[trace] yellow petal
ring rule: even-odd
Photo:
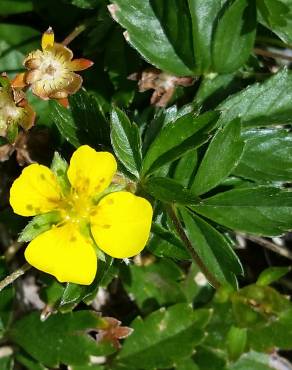
[[[99,248],[109,255],[116,258],[124,258],[131,257],[139,253],[145,246],[149,237],[153,212],[151,204],[145,199],[134,195],[128,192],[115,192],[104,197],[97,206],[94,213],[91,218],[91,230],[94,238]]]
[[[49,27],[47,31],[42,35],[42,39],[41,44],[43,50],[47,49],[48,48],[53,47],[54,43],[54,33],[51,27]]]
[[[117,164],[113,154],[106,152],[97,152],[87,145],[83,145],[74,152],[71,158],[69,168],[67,174],[70,182],[72,186],[79,195],[88,197],[88,198],[105,190],[110,184],[117,169]]]
[[[58,43],[55,43],[52,52],[58,57],[60,61],[65,62],[69,62],[71,61],[73,57],[73,53],[70,49],[63,45]],[[69,63],[68,66],[69,68]]]
[[[39,214],[48,212],[58,208],[61,197],[61,192],[56,178],[50,169],[42,165],[36,164],[32,164],[25,168],[20,175],[14,182],[10,191],[10,203],[15,213],[24,216],[33,216]]]
[[[53,227],[52,229],[41,234],[29,244],[25,251],[25,257],[29,264],[40,270],[55,276],[61,282],[69,282],[79,284],[87,285],[91,284],[95,277],[97,266],[97,259],[95,251],[90,240],[84,238],[74,224],[67,224],[60,227]]]

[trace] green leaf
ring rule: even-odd
[[[54,211],[52,212],[51,212],[35,216],[27,225],[23,230],[20,235],[18,239],[19,242],[28,242],[32,240],[42,233],[50,229],[52,226],[60,221],[60,216],[59,212],[55,211]]]
[[[215,349],[214,350],[210,349],[207,347],[203,346],[199,346],[196,351],[194,355],[194,359],[200,370],[226,370],[225,366],[225,362],[226,362],[221,352]]]
[[[1,356],[0,359],[0,369],[3,370],[13,370],[14,368],[14,362],[13,358],[10,353],[10,355],[5,356]],[[5,351],[5,347],[3,348],[2,346],[3,350]],[[0,4],[1,6],[1,2]]]
[[[143,266],[129,265],[129,275],[122,283],[132,300],[133,298],[143,313],[152,311],[162,306],[173,304],[181,302],[186,302],[186,298],[179,283],[183,276],[182,270],[173,262],[167,259],[162,259],[155,263],[153,263],[147,266]]]
[[[239,176],[257,181],[265,181],[269,182],[274,181],[292,181],[292,135],[288,130],[280,129],[271,129],[251,129],[244,132],[242,136],[246,143],[243,155],[233,173]]]
[[[21,353],[17,353],[16,356],[16,358],[17,362],[18,362],[24,366],[25,366],[25,369],[30,370],[48,370],[44,366],[37,362],[36,362],[29,357],[30,356],[25,356],[25,355]]]
[[[69,97],[70,108],[72,113],[72,117],[74,121],[76,127],[76,131],[78,138],[81,142],[92,146],[96,148],[100,145],[110,145],[110,130],[109,123],[106,121],[98,103],[96,96],[87,92],[83,89],[81,89],[76,93]]]
[[[241,125],[239,119],[235,119],[218,130],[209,145],[198,170],[191,188],[192,192],[198,195],[203,194],[207,192],[215,187],[228,177],[228,176],[236,166],[238,164],[244,148],[244,143],[241,137]]]
[[[226,8],[218,23],[214,36],[212,53],[213,65],[214,70],[221,73],[229,73],[235,71],[245,63],[251,53],[255,38],[256,22],[256,9],[254,1],[244,0],[235,0]]]
[[[198,203],[199,199],[196,195],[194,195],[191,191],[184,187],[179,183],[174,180],[169,178],[159,177],[150,177],[145,183],[144,181],[143,187],[145,191],[155,198],[164,202],[170,203],[191,204]]]
[[[7,15],[28,12],[32,11],[33,9],[32,1],[28,0],[0,0],[0,15]]]
[[[245,350],[247,342],[247,330],[244,328],[240,328],[235,326],[231,326],[230,330],[228,332],[226,340],[226,345],[229,357],[230,360],[233,361],[239,358],[240,356]]]
[[[92,365],[78,366],[74,366],[70,369],[75,370],[105,370],[104,366],[96,365],[94,365],[90,364]]]
[[[292,95],[292,74],[285,69],[284,69],[263,83],[257,83],[252,85],[227,99],[217,107],[222,113],[218,123],[225,123],[229,122],[235,118],[240,116],[243,127],[260,126],[265,126],[279,124],[286,124],[292,122],[292,107],[291,103]]]
[[[211,313],[210,310],[203,309],[194,311],[188,304],[182,303],[171,307],[167,309],[161,309],[151,314],[144,320],[139,317],[130,325],[134,330],[133,334],[125,341],[122,349],[118,355],[116,361],[129,367],[140,368],[142,363],[143,369],[162,368],[166,368],[171,367],[176,360],[190,356],[193,351],[195,346],[202,341],[204,337],[204,333],[203,329],[209,321]]]
[[[128,79],[127,77],[141,68],[141,59],[136,52],[126,41],[119,27],[116,27],[107,40],[105,54],[105,68],[115,89],[115,93],[112,96],[112,104],[119,106],[128,107],[132,102],[134,98],[136,89],[136,83]]]
[[[141,147],[141,140],[138,127],[135,123],[131,123],[128,117],[118,108],[113,108],[111,116],[111,140],[114,151],[118,158],[128,171],[134,175],[138,178],[141,167],[142,160]]]
[[[151,231],[152,235],[150,240],[147,245],[147,248],[150,252],[159,257],[168,257],[179,260],[190,260],[191,258],[183,243],[171,232],[157,224],[153,223]]]
[[[256,188],[245,188],[232,190],[221,193],[209,198],[202,200],[200,205],[190,206],[194,211],[210,219],[231,229],[256,234],[271,236],[280,235],[284,232],[292,228],[292,223],[291,219],[292,213],[292,192],[273,187],[260,186]]]
[[[65,314],[56,314],[49,317],[46,321],[42,322],[38,312],[31,313],[15,322],[9,334],[11,339],[28,353],[35,359],[45,365],[51,368],[58,367],[60,363],[68,365],[84,365],[88,363],[89,355],[101,355],[98,345],[95,341],[86,334],[89,330],[97,329],[103,325],[103,319],[95,313],[91,311],[81,311]]]
[[[242,356],[239,360],[234,363],[229,365],[226,369],[227,370],[245,370],[249,369],[256,370],[271,370],[276,368],[269,366],[270,362],[270,356],[266,354],[254,352],[255,351],[252,351],[247,353],[242,355]]]
[[[176,361],[176,370],[200,370],[198,366],[196,365],[192,359],[193,358],[187,358]]]
[[[158,20],[159,20],[164,32],[179,58],[192,70],[194,70],[195,64],[194,52],[193,48],[192,25],[188,4],[187,0],[169,0],[165,1],[157,0],[150,0],[150,3]]]
[[[68,164],[61,156],[58,152],[55,152],[54,155],[51,165],[51,170],[53,171],[57,178],[58,182],[59,183],[64,194],[68,193],[70,189],[70,184],[67,176]]]
[[[292,33],[291,29],[292,25],[292,4],[290,0],[261,0],[257,2],[257,6],[261,16],[260,20],[265,26],[269,28],[279,37],[286,43],[292,43]]]
[[[256,284],[262,286],[269,285],[277,281],[287,274],[291,271],[291,266],[289,267],[270,267],[266,269],[262,272],[261,273],[257,280]]]
[[[80,90],[79,92],[70,97],[70,109],[65,108],[55,101],[50,101],[51,113],[51,119],[56,125],[62,136],[76,148],[83,144],[88,144],[97,149],[101,145],[109,145],[110,141],[109,136],[109,124],[105,119],[100,109],[97,99],[94,95],[91,95],[84,90]]]
[[[153,171],[167,163],[168,163],[178,158],[188,151],[201,145],[206,142],[209,136],[209,133],[217,121],[218,113],[214,112],[209,112],[197,117],[192,113],[184,115],[175,121],[167,124],[161,131],[151,145],[144,159],[143,166],[143,173],[144,175]]]
[[[62,312],[70,312],[82,301],[87,304],[91,304],[96,295],[99,288],[103,283],[110,271],[112,264],[113,260],[111,257],[107,256],[105,261],[98,260],[98,268],[96,276],[92,284],[88,286],[71,283],[67,283],[65,288],[61,295],[59,303],[57,308]]]
[[[198,156],[197,150],[192,150],[187,153],[180,158],[176,166],[174,173],[174,179],[185,187],[187,187],[188,188],[191,181],[194,175],[196,168],[197,168]]]
[[[0,338],[2,338],[3,337],[12,318],[13,310],[13,303],[15,291],[12,285],[10,285],[0,292]],[[0,257],[0,280],[4,279],[8,274],[8,271],[5,264],[4,257]]]
[[[84,9],[94,9],[103,1],[101,0],[69,0],[70,3],[75,6]]]
[[[195,106],[199,107],[203,105],[205,109],[212,109],[215,107],[225,99],[231,94],[240,89],[241,85],[240,80],[236,78],[235,74],[225,74],[221,75],[209,74],[204,76],[195,97]]]
[[[77,149],[81,144],[78,137],[78,131],[71,113],[70,110],[60,105],[57,101],[52,100],[50,101],[51,119],[56,125],[60,133],[64,138],[66,140],[70,143]]]
[[[111,9],[113,17],[127,30],[126,38],[135,49],[150,63],[163,70],[179,76],[192,75],[193,73],[188,67],[185,61],[182,60],[177,53],[175,45],[172,44],[165,32],[166,25],[161,25],[160,21],[154,11],[150,0],[145,0],[142,7],[140,0],[131,0],[131,2],[120,0],[114,0],[113,3],[117,6]],[[180,20],[175,16],[175,22],[178,22],[174,30],[178,32],[186,27],[181,25]],[[172,1],[172,5],[175,6],[175,11],[180,5],[180,1]],[[177,34],[176,39],[176,44],[178,48],[181,41]],[[170,23],[166,28],[172,32]],[[171,12],[172,16],[175,13]]]
[[[221,7],[221,0],[188,0],[189,7],[192,21],[192,29],[194,45],[194,51],[196,63],[196,70],[198,73],[205,72],[209,70],[211,66],[211,49],[212,37],[214,29],[214,25],[220,9]]]
[[[223,284],[227,282],[234,285],[234,274],[242,274],[243,272],[241,264],[238,258],[230,245],[224,237],[216,229],[199,217],[191,214],[191,213],[184,209],[180,209],[181,214],[185,225],[186,231],[194,249],[204,263],[208,270],[212,272],[216,279]]]
[[[23,64],[23,60],[26,54],[31,51],[38,48],[39,44],[40,33],[34,29],[27,26],[4,23],[0,23],[0,28],[0,72],[10,72],[14,74],[24,69]],[[0,2],[0,14],[2,8]]]

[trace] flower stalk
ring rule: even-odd
[[[167,207],[167,212],[180,238],[184,244],[191,256],[193,260],[201,270],[202,272],[206,277],[212,286],[216,289],[220,288],[220,284],[210,271],[208,269],[202,260],[193,247],[192,243],[191,242],[186,234],[184,229],[181,223],[176,214],[175,209],[173,205]]]
[[[25,274],[31,267],[32,266],[27,263],[25,263],[25,264],[15,271],[9,275],[1,281],[0,282],[0,292],[6,287],[12,283],[16,280],[21,276]]]

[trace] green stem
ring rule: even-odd
[[[24,264],[24,265],[9,275],[1,281],[0,282],[0,292],[7,286],[14,282],[17,279],[21,276],[32,267],[27,263]]]
[[[213,287],[217,290],[220,286],[220,284],[210,271],[208,269],[205,264],[195,250],[191,242],[186,234],[184,229],[181,223],[176,214],[174,206],[168,206],[167,209],[168,214],[179,236],[189,252],[193,260],[197,265]]]

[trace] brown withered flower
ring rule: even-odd
[[[49,130],[42,128],[43,129],[38,128],[27,131],[20,131],[18,135],[13,143],[8,143],[0,146],[0,162],[3,162],[7,160],[15,153],[16,160],[20,166],[25,166],[23,165],[34,163],[36,159],[38,160],[49,161],[52,154],[49,145]]]
[[[5,73],[0,76],[0,136],[7,138],[9,142],[13,143],[17,136],[18,132],[18,126],[22,127],[26,131],[30,129],[33,125],[35,120],[35,113],[25,98],[25,95],[23,91],[12,87],[10,82]]]
[[[14,86],[30,86],[34,94],[44,100],[53,99],[66,99],[69,95],[73,94],[79,90],[82,84],[82,77],[74,72],[85,70],[94,64],[92,61],[83,58],[77,59],[73,59],[73,53],[69,48],[59,43],[55,43],[53,30],[50,28],[43,34],[41,44],[42,50],[37,50],[30,52],[24,61],[24,65],[27,71],[18,75],[14,82]]]
[[[106,341],[111,342],[116,349],[122,348],[121,347],[119,340],[127,337],[132,334],[133,330],[132,328],[121,326],[121,322],[115,318],[111,317],[103,317],[104,323],[105,323],[103,328],[99,330],[96,339],[98,342],[102,341]]]
[[[155,68],[148,68],[140,73],[135,73],[127,77],[131,80],[134,80],[138,81],[139,92],[144,92],[148,90],[153,89],[154,91],[151,98],[151,104],[161,107],[165,107],[171,99],[175,91],[176,86],[182,86],[186,87],[191,86],[195,82],[195,78],[191,77],[178,77],[167,73]]]

